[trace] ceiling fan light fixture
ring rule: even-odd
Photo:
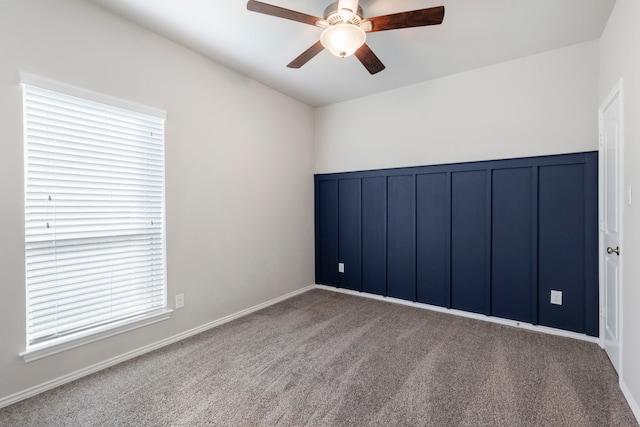
[[[355,53],[366,41],[366,32],[358,26],[347,23],[338,23],[330,26],[323,31],[320,38],[322,45],[334,55],[342,58],[347,57]]]

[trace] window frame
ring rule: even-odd
[[[168,291],[166,257],[167,250],[166,243],[166,168],[163,160],[162,167],[163,178],[162,185],[162,198],[161,211],[163,220],[161,229],[162,247],[162,258],[164,274],[164,299],[162,307],[123,319],[85,329],[81,331],[33,344],[26,343],[26,350],[18,354],[27,362],[35,360],[70,349],[165,320],[169,319],[173,310],[168,308]],[[164,122],[166,118],[166,111],[146,106],[51,80],[25,73],[20,73],[20,83],[22,92],[23,110],[23,141],[25,153],[24,176],[24,194],[26,203],[28,167],[27,160],[28,140],[26,117],[26,92],[24,86],[31,86],[94,102],[121,109],[156,117]],[[25,340],[28,333],[29,300],[28,291],[25,287],[25,308],[26,321]],[[164,136],[162,140],[163,159],[166,152]],[[25,249],[25,274],[27,266],[26,261],[26,246]],[[25,277],[25,286],[27,282]]]

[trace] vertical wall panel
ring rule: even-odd
[[[339,262],[344,263],[344,272],[339,274],[339,286],[345,288],[353,290],[361,290],[361,204],[360,179],[344,179],[338,181],[338,234]]]
[[[598,219],[597,214],[591,214],[598,212],[598,158],[597,153],[589,153],[585,155],[586,160],[584,168],[585,172],[585,275],[585,334],[598,337],[599,331],[599,250]]]
[[[386,295],[386,181],[386,177],[362,178],[362,291],[382,295]]]
[[[337,180],[323,180],[318,183],[318,194],[317,198],[318,202],[318,222],[317,226],[316,245],[318,252],[316,256],[318,264],[316,281],[320,284],[338,286],[338,203]]]
[[[486,224],[487,204],[486,183],[487,171],[478,171],[456,172],[452,174],[452,213],[451,217],[452,225],[451,243],[452,247],[452,308],[478,313],[489,314],[489,310],[487,274],[487,233]]]
[[[387,205],[388,213],[387,294],[390,296],[415,301],[415,234],[414,223],[415,209],[414,202],[415,198],[414,181],[414,175],[408,176],[388,176],[388,201]]]
[[[418,175],[416,181],[417,214],[416,223],[417,279],[417,301],[445,307],[451,307],[450,258],[450,189],[448,173],[436,173],[430,174]]]
[[[585,173],[583,164],[544,166],[539,169],[539,316],[539,321],[541,325],[559,328],[576,332],[585,332],[585,296],[584,292],[585,282],[585,198],[584,181]],[[550,290],[563,291],[562,305],[551,305],[550,300]]]
[[[530,314],[531,324],[538,325],[538,234],[538,208],[539,200],[538,196],[539,170],[538,165],[531,167],[531,205],[532,209],[531,213],[532,217],[531,244],[531,254],[532,252],[531,266],[532,278],[530,292],[531,297]]]
[[[492,294],[491,315],[531,323],[532,253],[532,225],[531,168],[515,168],[493,170],[492,191],[493,216],[492,221]]]

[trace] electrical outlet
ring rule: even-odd
[[[175,298],[175,307],[176,309],[183,308],[184,306],[184,294],[177,294]]]
[[[558,305],[562,305],[562,291],[551,290],[551,296],[550,303],[553,304]]]
[[[343,263],[338,263],[338,272],[340,273],[344,273],[345,271],[345,264]]]

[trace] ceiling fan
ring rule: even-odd
[[[383,70],[385,66],[369,47],[366,43],[366,33],[389,30],[442,24],[445,8],[441,6],[368,18],[364,18],[363,10],[358,4],[358,0],[340,0],[328,6],[324,12],[324,19],[295,11],[253,0],[249,0],[247,4],[247,10],[312,25],[323,29],[320,40],[286,66],[290,68],[300,68],[319,53],[326,48],[333,54],[343,58],[354,54],[371,74],[375,74]]]

